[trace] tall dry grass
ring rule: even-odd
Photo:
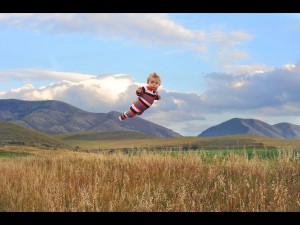
[[[235,211],[295,211],[300,212],[300,171],[299,156],[292,155],[291,150],[283,149],[277,157],[272,159],[262,159],[256,156],[250,159],[246,155],[239,155],[232,153],[226,156],[217,155],[208,156],[194,152],[182,152],[174,155],[149,152],[141,152],[134,154],[115,153],[111,154],[100,153],[102,154],[72,152],[72,154],[46,154],[34,156],[0,159],[0,211],[132,211]]]

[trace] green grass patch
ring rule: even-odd
[[[0,158],[3,157],[22,157],[31,155],[33,154],[22,152],[14,152],[0,151]]]
[[[182,156],[189,154],[192,154],[212,159],[216,157],[220,158],[224,158],[229,157],[233,155],[245,156],[249,159],[257,158],[262,159],[275,159],[280,156],[284,156],[289,155],[294,158],[300,158],[300,150],[279,150],[275,148],[271,148],[267,149],[263,148],[243,148],[237,149],[239,148],[231,149],[196,149],[182,150],[158,149],[148,150],[136,148],[134,149],[124,148],[126,149],[114,149],[107,151],[103,151],[113,154],[115,153],[122,152],[126,154],[134,155],[143,154],[147,152],[150,154],[156,154],[164,156],[170,155],[175,157]]]
[[[279,153],[279,151],[278,150],[274,148],[275,149],[267,149],[269,150],[263,149],[246,149],[226,150],[206,150],[200,153],[201,154],[212,157],[216,156],[227,157],[231,155],[235,154],[243,156],[243,155],[248,157],[248,159],[253,159],[251,158],[257,157],[263,159],[272,159],[278,157]]]

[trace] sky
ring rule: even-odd
[[[300,125],[300,14],[290,13],[139,13],[66,13],[60,14],[0,13],[0,99],[43,100],[60,100],[89,112],[102,113],[113,111],[125,112],[136,99],[135,91],[138,86],[145,85],[148,74],[155,72],[160,75],[162,83],[158,90],[162,100],[156,102],[140,117],[178,132],[184,136],[196,136],[208,128],[234,118],[257,119],[272,124],[287,122]]]

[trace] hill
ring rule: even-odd
[[[42,101],[27,101],[12,99],[2,99],[0,102],[0,121],[15,123],[44,133],[53,135],[56,134],[76,132],[87,131],[137,131],[152,135],[159,137],[180,137],[181,135],[169,129],[149,121],[136,117],[121,122],[117,120],[120,112],[113,111],[106,113],[93,113],[82,110],[64,102],[52,100]]]
[[[3,145],[16,145],[29,146],[33,146],[41,148],[71,148],[69,145],[65,144],[54,138],[44,134],[15,124],[4,122],[0,122],[0,146]]]
[[[280,123],[273,125],[273,126],[277,128],[281,131],[281,135],[286,138],[300,138],[300,126],[288,123]]]
[[[262,136],[266,136],[276,138],[300,138],[300,126],[288,123],[282,123],[271,125],[262,121],[253,119],[248,119],[234,118],[215,126],[209,128],[198,135],[198,137],[221,136],[229,135],[244,134],[249,134]]]

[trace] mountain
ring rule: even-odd
[[[254,119],[248,119],[234,118],[215,126],[209,128],[198,135],[198,137],[221,136],[227,135],[244,134],[250,134],[262,136],[266,136],[276,138],[300,138],[300,126],[288,123],[282,123],[271,125],[262,121]]]
[[[48,134],[54,135],[55,134],[68,133],[84,131],[139,131],[144,133],[161,137],[180,137],[181,135],[167,128],[149,121],[136,117],[126,120],[120,122],[118,119],[120,112],[113,111],[106,113],[93,113],[82,110],[64,102],[52,100],[40,101],[28,101],[12,99],[0,99],[0,121],[10,122]]]
[[[283,137],[286,138],[300,138],[300,126],[298,125],[296,125],[288,123],[280,123],[273,125],[273,126],[281,130],[282,134]]]
[[[13,145],[32,146],[44,148],[71,148],[71,147],[65,144],[54,138],[42,133],[14,124],[5,122],[0,122],[0,145]]]

